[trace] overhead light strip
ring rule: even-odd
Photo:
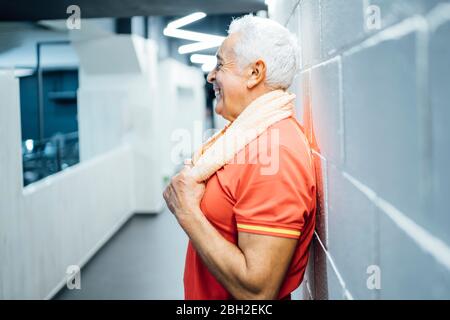
[[[203,33],[184,30],[180,29],[182,27],[206,17],[206,14],[202,12],[196,12],[182,18],[172,21],[167,26],[163,31],[163,33],[165,36],[177,38],[186,40],[195,41],[195,43],[180,46],[177,51],[181,54],[184,54],[198,51],[216,47],[219,47],[223,41],[224,41],[225,37]]]
[[[178,29],[165,28],[163,32],[166,36],[178,38],[188,40],[202,42],[219,42],[224,41],[225,37],[213,35],[202,33],[184,30]]]
[[[224,40],[219,40],[221,41],[213,41],[197,42],[185,45],[183,45],[178,48],[178,53],[181,54],[185,54],[203,50],[212,48],[219,47],[223,41]]]
[[[191,55],[190,59],[192,63],[202,63],[200,64],[207,63],[211,63],[215,64],[217,63],[217,59],[216,56],[210,55],[196,54],[192,54],[194,55]]]
[[[196,54],[192,54],[194,55],[191,55],[190,59],[192,63],[197,63],[202,64],[202,69],[204,72],[208,72],[212,70],[216,65],[217,64],[217,60],[216,56],[210,55]]]
[[[177,29],[206,17],[206,13],[202,12],[196,12],[189,15],[171,22],[167,25],[167,28],[172,29]]]

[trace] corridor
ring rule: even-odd
[[[95,255],[81,270],[81,290],[64,288],[53,298],[57,300],[84,299],[125,300],[129,299],[138,300],[142,299],[161,300],[183,299],[183,279],[184,261],[187,243],[187,237],[174,218],[168,210],[164,210],[161,214],[155,215],[138,214],[133,216],[124,225]]]

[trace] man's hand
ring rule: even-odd
[[[172,178],[170,183],[165,190],[163,194],[165,200],[169,209],[179,221],[189,217],[198,213],[200,206],[200,202],[203,196],[205,188],[205,183],[199,183],[189,175],[190,166],[185,166],[179,173]]]

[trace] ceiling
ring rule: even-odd
[[[265,10],[266,6],[263,0],[37,0],[0,0],[0,21],[33,21],[51,19],[65,19],[70,15],[66,13],[67,7],[74,4],[78,5],[81,10],[81,18],[121,17],[142,16],[173,16],[184,15],[199,11],[211,14],[244,13]]]

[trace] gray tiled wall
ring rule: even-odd
[[[425,298],[450,299],[450,213],[446,201],[450,195],[450,60],[450,0],[274,0],[269,7],[269,15],[296,34],[301,46],[302,67],[294,84],[290,89],[297,94],[297,113],[307,129],[312,127],[318,145],[323,181],[322,211],[318,215],[317,231],[312,246],[310,263],[302,290],[305,299],[378,299]],[[380,269],[381,289],[370,289],[368,283],[374,277],[366,271],[370,265]],[[380,20],[373,20],[378,9]]]

